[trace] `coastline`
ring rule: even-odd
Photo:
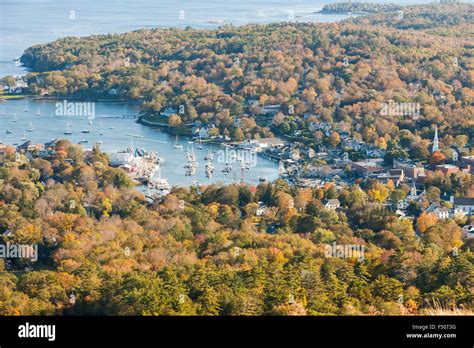
[[[169,29],[178,28],[185,29],[188,27],[198,30],[210,30],[222,28],[224,26],[229,25],[239,27],[249,25],[267,25],[283,23],[289,20],[286,18],[282,18],[277,20],[270,20],[266,22],[262,22],[258,20],[251,21],[243,23],[235,22],[227,20],[209,20],[202,23],[215,24],[215,26],[201,26],[200,23],[192,23],[184,27],[172,25],[157,25],[149,27],[145,24],[129,30],[110,31],[95,33],[85,33],[66,35],[41,41],[30,44],[22,50],[21,56],[11,57],[6,57],[6,61],[11,62],[17,62],[27,49],[33,46],[46,44],[58,40],[70,37],[85,37],[99,35],[116,35],[136,31],[154,29]],[[331,20],[326,20],[306,18],[302,20],[294,20],[298,23],[337,23],[350,18],[350,13],[335,13],[323,12],[323,6],[315,11],[306,13],[305,16],[317,14],[322,16],[326,19],[331,16],[336,16],[342,18],[334,18]],[[0,72],[0,78],[3,78],[7,76],[24,77],[29,73],[34,72],[31,68],[21,65],[22,71],[15,73],[4,73]]]

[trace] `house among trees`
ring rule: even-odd
[[[4,239],[12,236],[14,234],[8,229],[6,230],[2,233],[2,236]]]
[[[167,107],[162,111],[160,113],[161,116],[165,117],[169,117],[174,114],[177,114],[177,110],[176,109],[171,107]]]
[[[474,238],[474,225],[467,225],[462,228],[463,232],[465,233],[467,238]]]
[[[474,173],[474,156],[465,156],[461,157],[461,165],[467,172]]]
[[[264,215],[267,210],[267,206],[262,202],[258,202],[258,206],[259,205],[256,211],[256,216],[258,216],[259,217]]]
[[[204,127],[196,127],[192,129],[193,136],[204,139],[208,138],[209,136],[208,130]]]
[[[426,212],[429,213],[433,214],[439,219],[448,219],[450,216],[450,209],[445,207],[443,207],[438,203],[432,203],[426,210]]]
[[[261,110],[262,110],[262,114],[276,115],[280,110],[281,106],[280,104],[276,104],[272,105],[267,105],[262,107]]]
[[[424,198],[426,194],[426,190],[424,188],[420,193],[416,186],[414,181],[412,186],[408,195],[405,199],[398,200],[397,203],[397,209],[403,211],[407,209],[410,204],[415,202],[417,203],[421,202]]]
[[[340,201],[337,199],[326,199],[328,200],[324,200],[323,203],[326,210],[330,210],[334,211],[340,208]]]
[[[453,205],[455,209],[462,209],[466,214],[470,216],[474,215],[474,198],[456,197],[451,197],[450,201]]]

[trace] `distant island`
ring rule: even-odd
[[[403,7],[393,4],[387,4],[365,3],[341,2],[341,3],[328,4],[324,6],[320,13],[327,14],[336,14],[359,13],[374,13],[390,11],[399,10]]]

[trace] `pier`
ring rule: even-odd
[[[139,116],[135,114],[123,114],[125,115],[117,116],[99,116],[99,118],[104,119],[138,119]]]

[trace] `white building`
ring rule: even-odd
[[[280,110],[281,106],[280,104],[277,104],[273,105],[267,105],[262,107],[261,109],[263,114],[265,114],[276,115]]]
[[[327,199],[329,200],[325,200],[323,203],[325,207],[325,209],[334,211],[339,208],[340,208],[340,203],[338,199]]]
[[[438,203],[433,203],[427,208],[426,212],[434,215],[439,219],[446,219],[450,218],[451,214],[450,213],[450,209],[445,207],[441,207]]]
[[[263,204],[263,202],[258,202],[259,204],[259,206],[256,211],[256,216],[262,216],[266,213],[267,209],[266,205]]]
[[[177,110],[173,108],[169,107],[165,108],[160,114],[161,116],[168,117],[174,114],[177,114]]]
[[[439,146],[438,133],[438,128],[436,124],[435,129],[435,133],[433,141],[432,153],[439,150]]]
[[[126,165],[130,165],[133,161],[133,154],[128,152],[117,152],[115,153],[111,153],[109,156],[109,162],[110,166],[116,167]]]
[[[451,196],[450,200],[453,205],[455,209],[459,209],[463,211],[468,215],[474,215],[474,198],[457,197],[453,197]]]
[[[463,227],[463,232],[465,232],[468,239],[469,238],[474,238],[474,225],[467,225]]]

